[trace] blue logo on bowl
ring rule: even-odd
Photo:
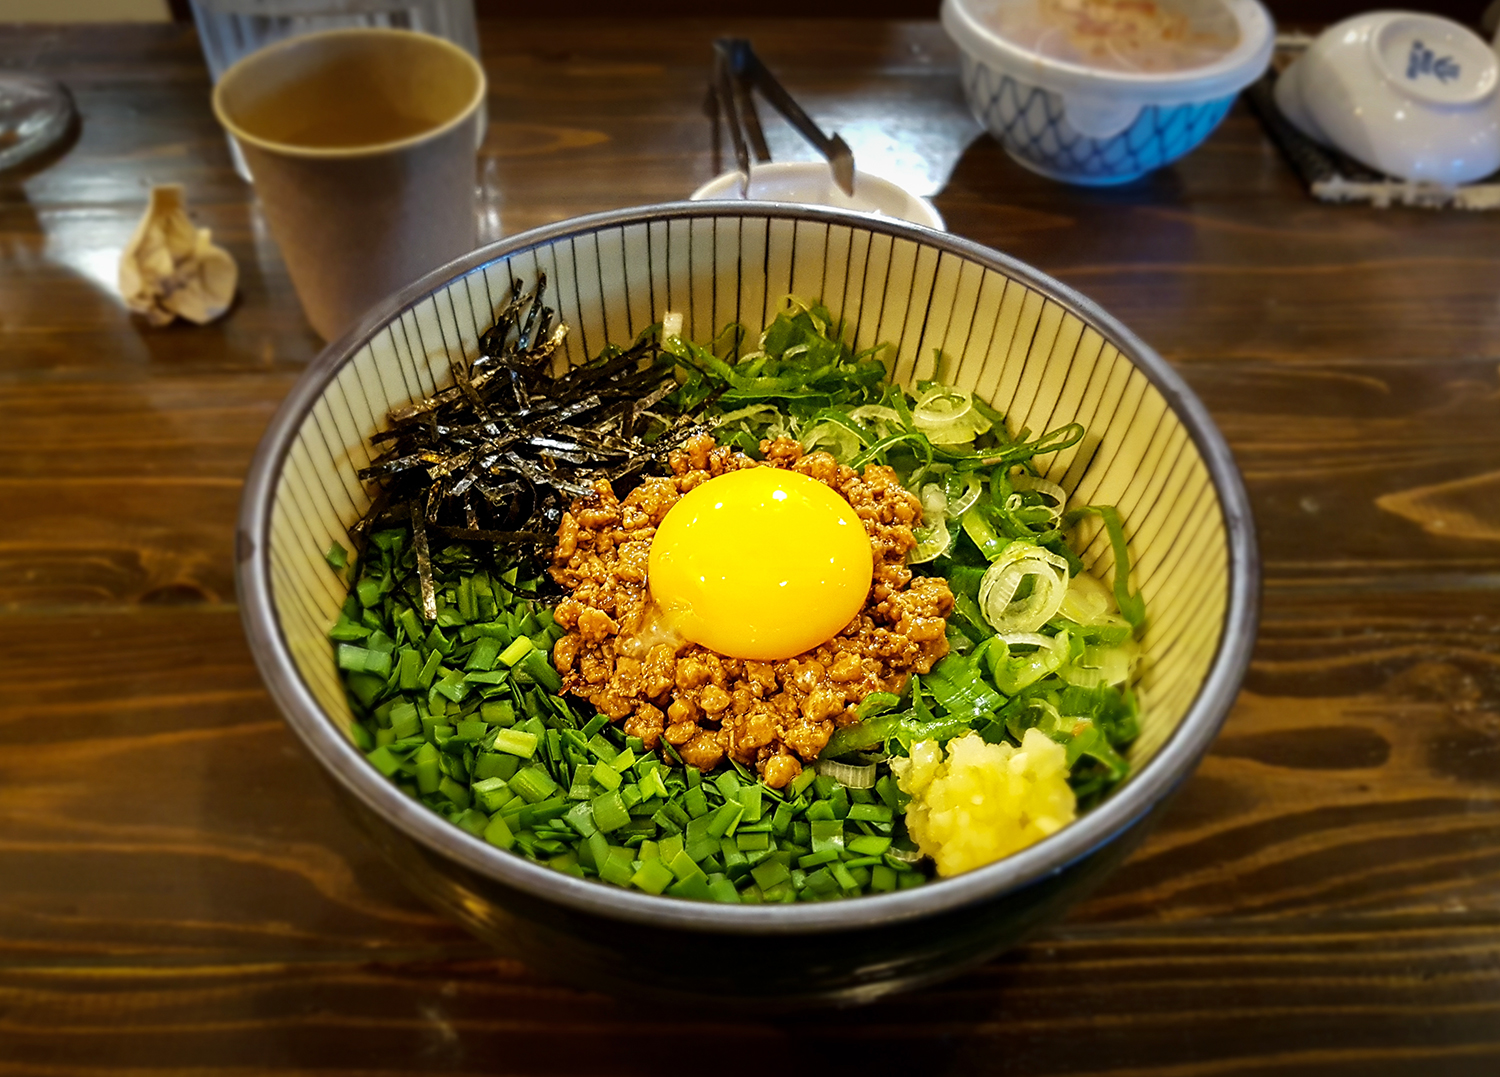
[[[1420,40],[1413,40],[1410,50],[1406,78],[1414,81],[1426,76],[1432,76],[1442,83],[1457,79],[1461,73],[1461,67],[1452,56],[1438,56]]]

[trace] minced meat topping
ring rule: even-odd
[[[889,467],[871,464],[861,474],[824,452],[808,454],[792,439],[761,442],[762,462],[720,446],[703,434],[669,455],[670,477],[648,478],[620,501],[606,482],[573,503],[560,526],[550,574],[571,593],[556,606],[555,619],[566,631],[552,655],[566,691],[581,697],[655,751],[666,741],[686,763],[707,771],[728,756],[757,770],[773,789],[785,786],[822,751],[836,727],[856,721],[855,706],[873,691],[900,693],[912,671],[924,674],[947,653],[946,621],[954,602],[946,581],[938,577],[914,577],[904,564],[922,508]],[[650,600],[647,584],[648,551],[657,527],[679,498],[710,478],[756,465],[787,468],[826,484],[851,504],[870,537],[874,566],[871,590],[862,610],[838,636],[801,655],[772,663],[732,659],[670,634]]]

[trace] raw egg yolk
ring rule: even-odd
[[[653,537],[648,564],[650,593],[672,627],[686,639],[729,657],[761,661],[781,660],[803,653],[832,638],[852,621],[866,601],[872,579],[873,559],[869,538],[853,507],[829,487],[800,473],[759,465],[718,476],[691,490],[669,510]]]

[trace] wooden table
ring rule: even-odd
[[[304,324],[274,244],[209,112],[207,74],[188,28],[0,29],[0,61],[64,78],[84,116],[78,143],[41,171],[0,177],[0,1075],[301,1072],[784,1073],[1495,1075],[1500,1059],[1500,215],[1334,207],[1309,201],[1243,105],[1185,162],[1123,190],[1069,189],[1026,174],[972,125],[958,91],[955,54],[936,24],[772,22],[738,25],[815,115],[844,133],[862,164],[933,191],[953,230],[1016,254],[1100,300],[1175,364],[1205,400],[1236,452],[1253,496],[1267,572],[1262,636],[1245,689],[1216,747],[1155,836],[1092,900],[1026,947],[953,983],[867,1009],[769,1023],[706,1001],[696,1013],[658,1013],[548,984],[544,972],[496,959],[414,900],[350,825],[272,708],[242,639],[231,574],[232,527],[243,473],[265,422],[320,345]],[[715,172],[700,106],[714,24],[646,23],[488,25],[483,48],[493,84],[483,170],[491,236],[594,210],[682,196]],[[185,183],[197,217],[240,260],[241,299],[212,327],[152,329],[126,314],[114,290],[115,263],[154,181]],[[777,155],[807,154],[778,127]]]

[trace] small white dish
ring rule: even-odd
[[[822,205],[899,219],[946,232],[945,221],[931,203],[888,180],[860,171],[855,172],[853,196],[848,195],[834,183],[829,166],[824,161],[794,161],[752,165],[747,198],[754,200],[791,204]],[[689,196],[692,201],[740,199],[741,172],[733,171],[719,176],[700,187]]]
[[[1485,40],[1463,26],[1438,16],[1407,12],[1373,12],[1351,18],[1324,31],[1282,75],[1276,86],[1276,104],[1289,121],[1314,140],[1337,149],[1365,165],[1397,178],[1452,186],[1480,179],[1500,169],[1500,59]]]

